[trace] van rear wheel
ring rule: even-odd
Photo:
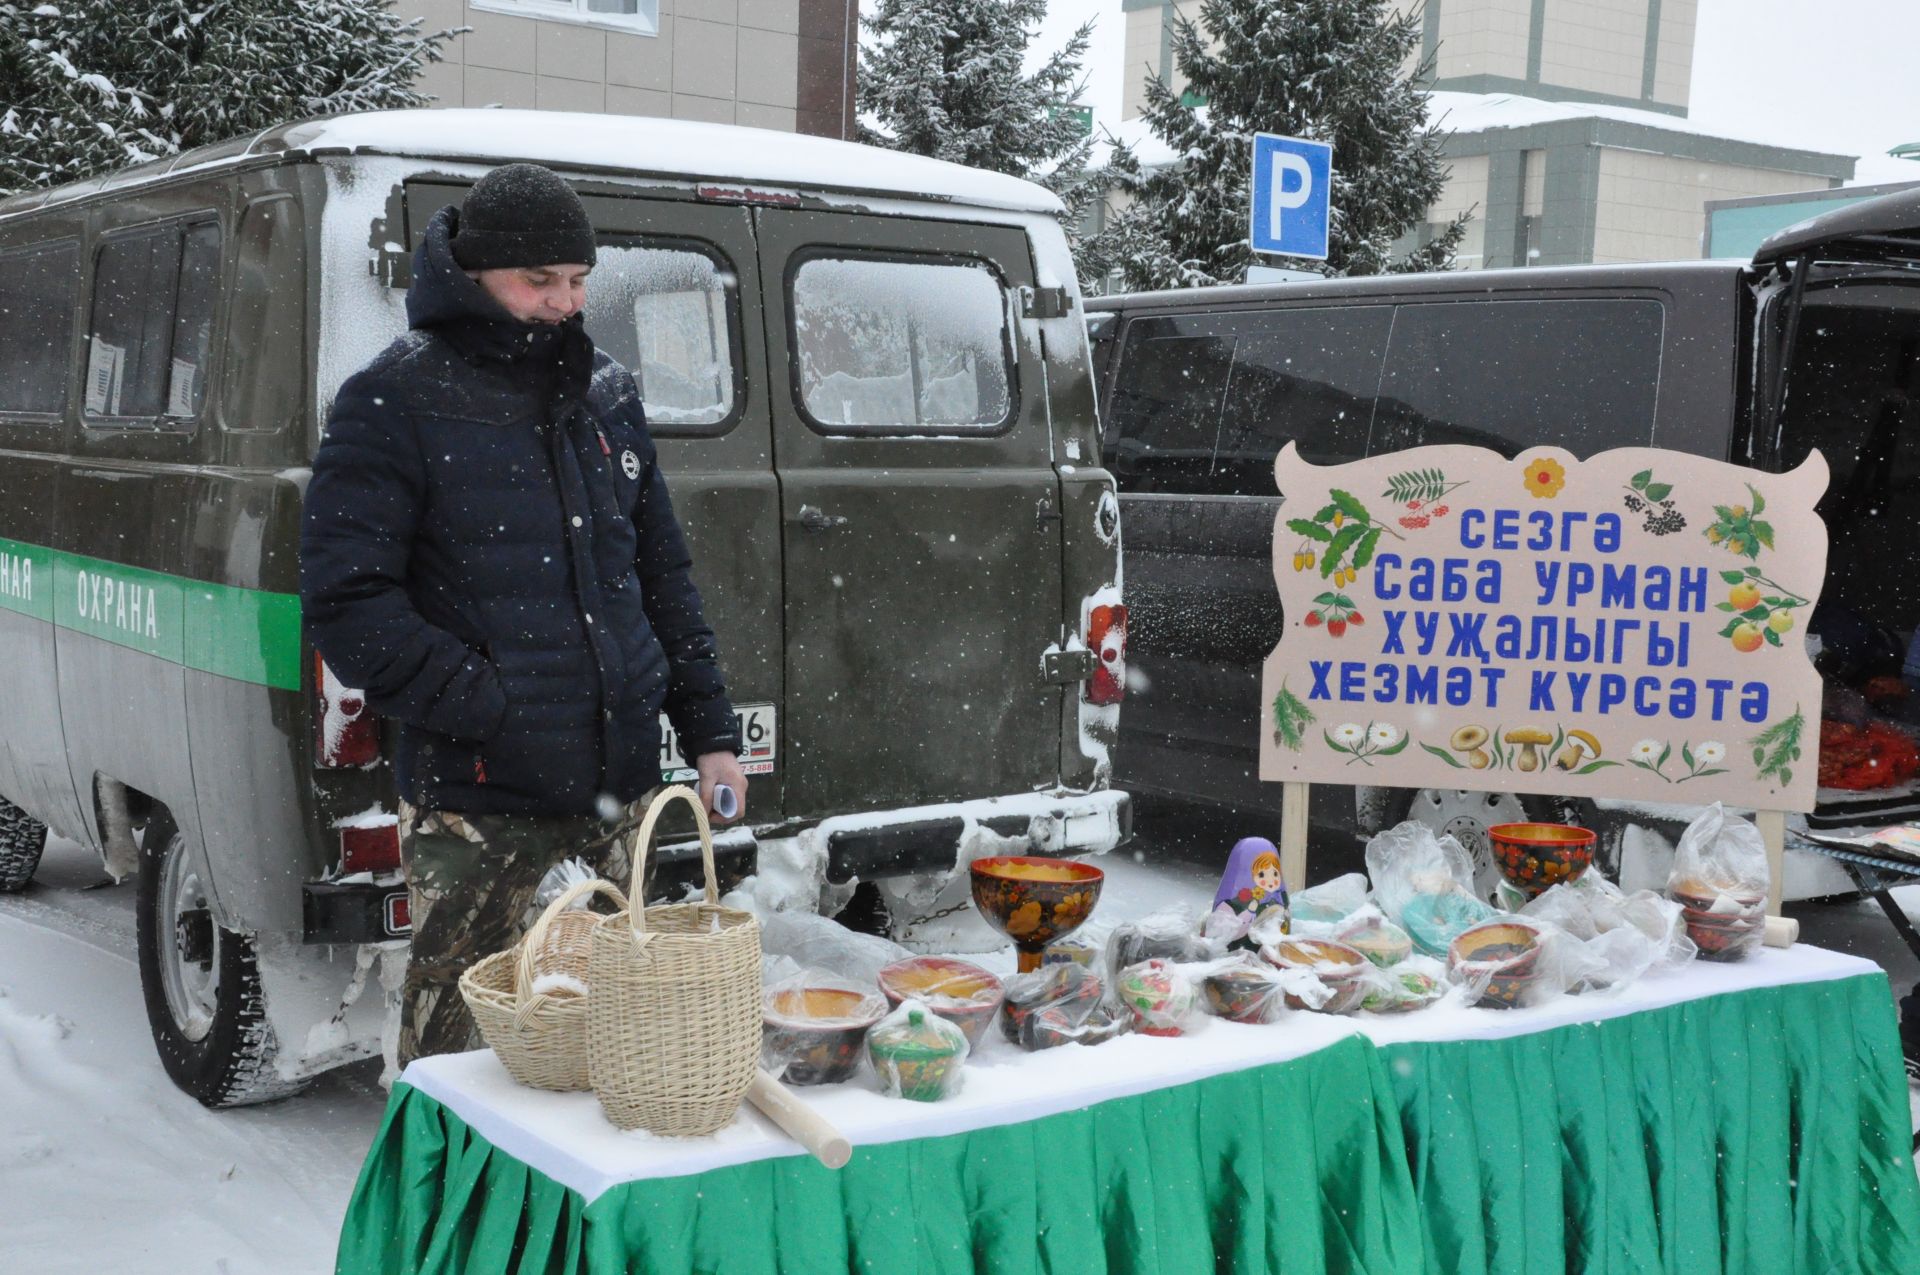
[[[220,926],[214,918],[203,879],[182,834],[163,812],[156,811],[146,830],[141,850],[136,911],[137,944],[142,986],[150,1028],[164,1068],[176,1084],[208,1107],[233,1107],[271,1100],[297,1092],[305,1082],[284,1080],[274,1072],[275,1039],[267,1019],[253,946],[247,937]]]
[[[19,892],[30,882],[42,857],[47,837],[47,828],[18,807],[0,797],[0,893]]]

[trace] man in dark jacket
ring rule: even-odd
[[[468,964],[510,944],[546,870],[570,854],[610,868],[616,830],[659,784],[663,707],[699,773],[701,799],[711,811],[718,783],[745,799],[737,726],[632,375],[592,345],[579,314],[596,245],[585,207],[560,177],[534,164],[510,164],[481,178],[461,209],[440,209],[415,254],[407,307],[410,330],[339,388],[305,498],[301,595],[311,638],[332,671],[400,727],[394,756],[414,932],[402,1008],[400,1059],[469,1048],[472,1026],[455,984]]]

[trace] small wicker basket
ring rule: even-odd
[[[605,894],[624,912],[628,904],[621,892],[609,882],[591,879],[571,886],[544,909],[521,941],[509,949],[484,958],[462,974],[458,987],[483,1036],[515,1080],[530,1087],[555,1091],[583,1091],[589,1088],[587,1061],[588,997],[573,992],[535,993],[532,986],[543,976],[557,974],[587,982],[590,933],[607,918],[570,905],[589,892]]]
[[[695,811],[706,877],[703,902],[635,908],[607,919],[589,935],[588,1059],[591,1084],[609,1121],[623,1129],[641,1128],[664,1136],[708,1135],[729,1123],[756,1076],[762,1032],[760,928],[751,913],[719,906],[712,837],[705,810],[691,789],[675,785],[653,800],[631,846],[633,880],[642,881],[656,821],[674,801],[685,801]]]

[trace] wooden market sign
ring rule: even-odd
[[[1262,780],[1492,790],[1805,811],[1814,806],[1821,685],[1802,638],[1824,578],[1828,535],[1814,508],[1829,480],[1818,453],[1790,474],[1765,473],[1677,452],[1619,449],[1582,461],[1559,448],[1530,448],[1513,459],[1465,445],[1418,448],[1327,468],[1304,462],[1291,444],[1276,459],[1276,481],[1286,500],[1276,522],[1273,564],[1287,625],[1263,672]]]

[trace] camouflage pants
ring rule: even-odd
[[[480,959],[508,948],[523,933],[540,884],[549,870],[568,858],[579,857],[597,874],[627,889],[630,873],[624,834],[641,818],[654,792],[632,804],[623,818],[473,815],[418,810],[401,803],[401,853],[408,884],[412,933],[403,990],[397,1064],[402,1068],[415,1058],[468,1050],[482,1045],[457,985],[461,974]]]

